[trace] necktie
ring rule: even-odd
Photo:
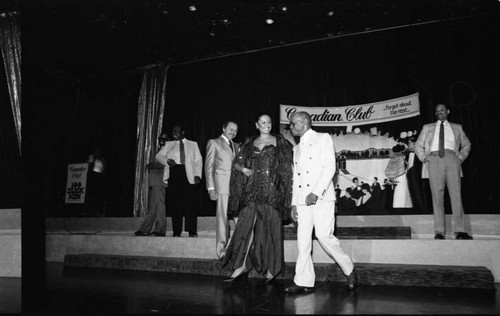
[[[442,120],[440,127],[439,136],[439,140],[438,155],[440,158],[444,157],[444,123]]]
[[[184,144],[182,140],[180,142],[180,164],[185,164],[185,155]]]
[[[230,140],[229,141],[229,147],[230,147],[233,154],[234,154],[233,142]]]

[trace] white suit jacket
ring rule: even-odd
[[[436,123],[425,124],[415,144],[415,153],[419,159],[422,163],[426,157],[430,154],[432,146],[432,142],[434,138],[434,134],[436,131]],[[459,158],[463,162],[467,158],[471,149],[471,143],[465,134],[460,124],[453,123],[449,122],[452,129],[454,135],[455,145],[455,152]],[[428,163],[423,163],[422,170],[422,178],[429,178],[428,171]],[[460,172],[462,177],[463,175],[462,170],[461,168]]]
[[[311,129],[302,136],[299,144],[294,146],[294,159],[292,205],[305,205],[306,196],[311,192],[318,196],[318,201],[335,201],[335,193],[332,181],[335,174],[336,166],[336,162],[332,136],[326,133],[319,133]]]
[[[238,153],[239,145],[233,142],[235,153],[232,152],[226,140],[221,136],[215,139],[210,139],[207,144],[206,150],[205,167],[205,176],[207,189],[214,188],[218,194],[229,194],[230,175],[231,175],[232,162],[235,156]]]
[[[184,139],[185,163],[186,176],[190,184],[195,184],[194,179],[195,176],[202,178],[203,161],[198,145],[195,141]],[[157,161],[168,167],[167,160],[170,159],[178,160],[179,141],[167,141],[165,144],[156,155],[155,157]],[[164,175],[168,175],[170,173],[164,172]],[[164,176],[164,181],[168,180],[168,177],[166,180]],[[180,161],[175,161],[178,163]]]

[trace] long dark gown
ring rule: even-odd
[[[288,218],[291,200],[292,182],[292,145],[282,137],[277,136],[277,146],[267,145],[261,150],[253,145],[253,139],[242,147],[234,162],[253,170],[253,175],[248,178],[241,173],[233,169],[231,179],[231,191],[229,201],[229,214],[239,217],[235,229],[224,258],[224,265],[228,265],[233,270],[242,266],[245,259],[252,231],[254,235],[245,264],[247,270],[251,270],[252,266],[257,272],[265,273],[268,271],[274,276],[278,275],[284,268],[283,237],[283,220]]]

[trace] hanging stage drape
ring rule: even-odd
[[[20,37],[19,16],[19,12],[8,12],[0,14],[0,44],[2,52],[9,91],[17,138],[19,151],[21,154],[21,113],[20,109],[21,105],[21,48]]]
[[[162,126],[165,103],[165,90],[168,66],[153,66],[145,69],[138,104],[137,133],[137,147],[134,192],[134,214],[136,217],[144,215],[147,209],[148,191],[148,182],[146,169],[146,165],[155,158],[158,143],[157,139],[162,130]]]

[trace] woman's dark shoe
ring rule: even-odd
[[[223,282],[228,283],[235,284],[241,282],[245,283],[248,277],[248,271],[241,273],[235,277],[231,277],[223,280]]]

